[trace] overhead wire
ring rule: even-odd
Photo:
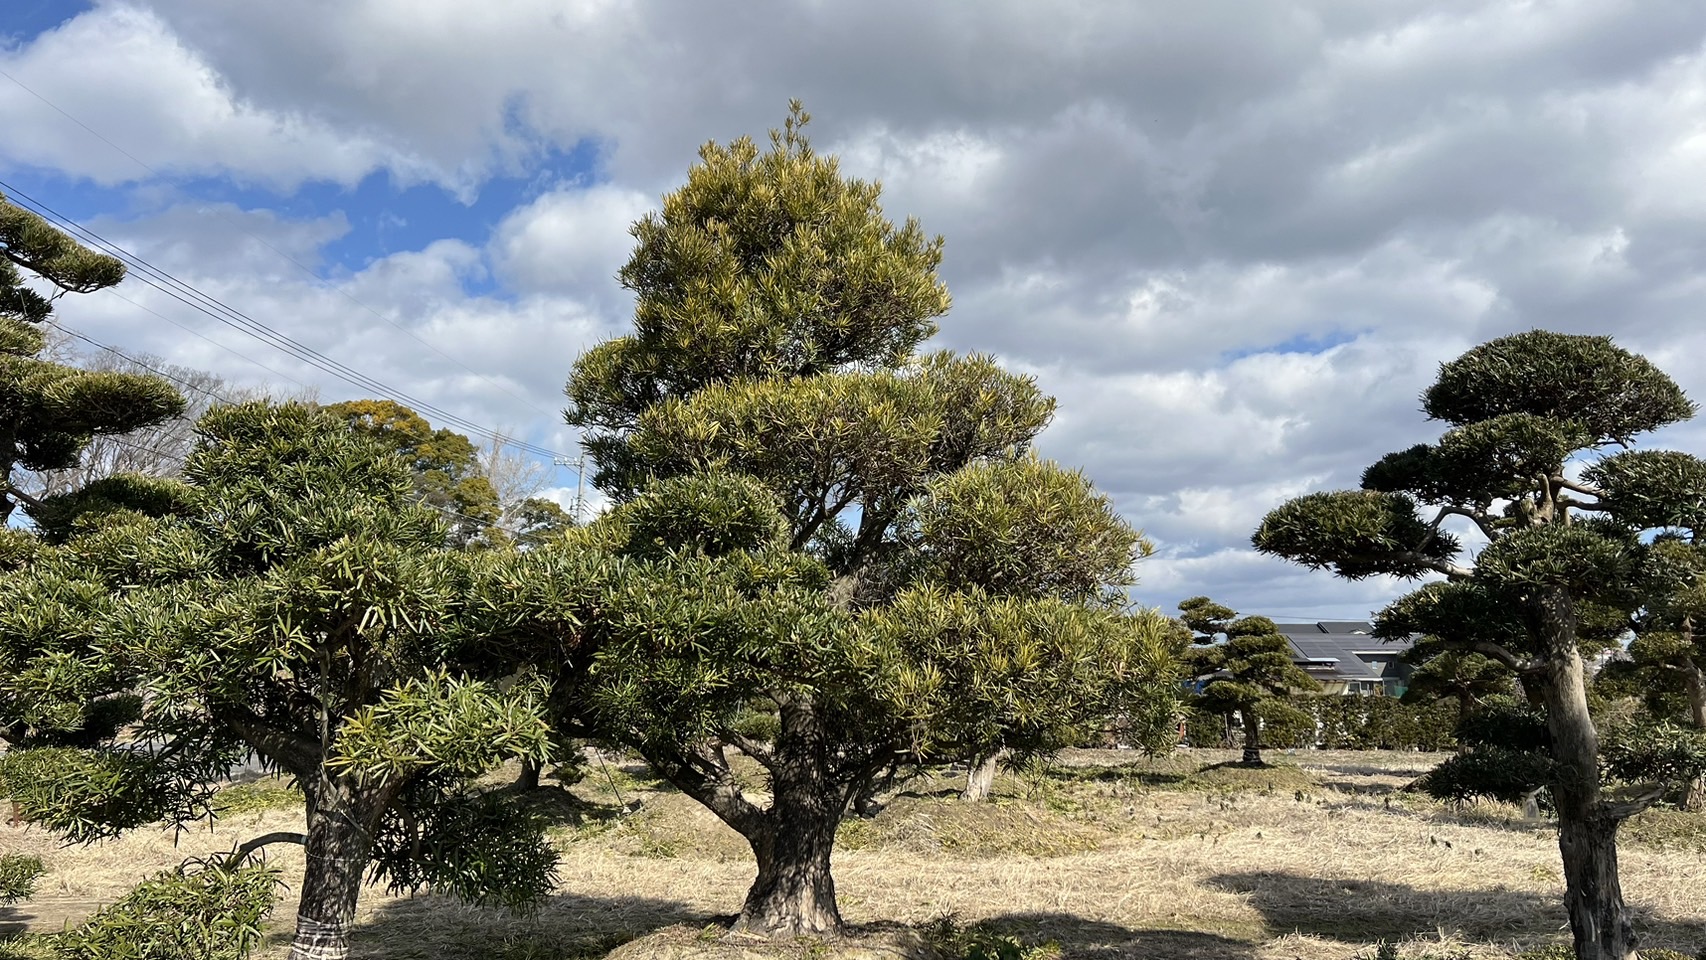
[[[216,321],[358,388],[398,402],[476,435],[490,436],[494,441],[508,443],[525,452],[580,471],[578,459],[483,426],[384,383],[306,345],[228,305],[90,229],[1,179],[0,188],[31,212],[66,230],[79,240],[124,262],[139,281]]]
[[[483,381],[547,417],[552,415],[528,398],[516,393],[497,381],[470,367],[442,349],[417,335],[406,327],[358,299],[346,289],[332,284],[296,259],[222,212],[223,216],[251,238],[297,268],[320,284],[333,291],[363,310],[398,330],[406,336]],[[10,73],[0,68],[0,74],[21,89],[156,177],[163,176],[157,170]]]
[[[193,390],[224,404],[235,404],[235,400],[203,385],[195,384],[133,356],[86,334],[75,331],[57,321],[48,321],[69,336],[79,339],[99,350],[103,350],[146,370],[189,390]],[[164,450],[158,447],[149,447],[117,433],[107,433],[104,438],[141,454],[149,454],[164,460],[181,459],[181,454],[175,450]],[[421,505],[429,506],[446,517],[483,526],[491,525],[490,520],[481,520],[431,501],[421,500]]]

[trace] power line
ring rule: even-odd
[[[217,321],[317,369],[364,390],[400,402],[475,434],[507,441],[526,453],[555,462],[568,457],[558,452],[492,430],[390,386],[300,342],[218,300],[21,191],[2,180],[0,186],[31,210],[89,244],[115,257],[134,268],[132,273],[140,282]]]
[[[66,334],[132,363],[159,376],[225,404],[236,404],[236,400],[168,372],[75,330],[66,327],[55,320],[48,320],[52,325]],[[122,435],[106,434],[105,438],[128,448],[166,459],[179,459],[179,454],[145,446]],[[422,499],[418,502],[437,511],[446,517],[461,520],[481,526],[495,526],[495,523],[468,516],[443,505]],[[576,519],[579,523],[579,497],[577,493]]]
[[[527,398],[515,393],[500,383],[466,365],[456,358],[355,297],[343,288],[333,285],[302,263],[245,227],[221,210],[221,216],[238,227],[246,235],[290,263],[328,289],[337,293],[358,307],[393,327],[440,356],[485,382],[547,417],[552,415]],[[156,177],[163,176],[148,164],[6,71],[0,69],[0,75]]]

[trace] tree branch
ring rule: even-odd
[[[1633,788],[1628,793],[1622,793],[1614,800],[1602,800],[1598,805],[1601,814],[1613,820],[1620,821],[1636,815],[1644,811],[1661,799],[1665,791],[1665,784],[1652,783]]]
[[[1561,475],[1554,475],[1548,479],[1556,486],[1580,494],[1596,498],[1601,498],[1605,495],[1603,491],[1590,485],[1569,480]]]
[[[289,843],[306,846],[307,836],[300,832],[278,831],[253,838],[241,844],[226,860],[226,866],[231,867],[237,866],[262,847],[274,843]]]
[[[772,769],[772,756],[770,748],[761,742],[732,730],[718,730],[718,737],[733,746],[752,759],[768,769]]]
[[[258,751],[300,779],[312,779],[320,764],[320,745],[305,736],[271,726],[247,708],[232,706],[221,712],[231,729]]]
[[[1499,662],[1519,674],[1534,674],[1544,672],[1546,664],[1539,660],[1524,660],[1509,649],[1499,644],[1484,640],[1464,641],[1444,640],[1446,646],[1453,648],[1482,654]]]
[[[1495,535],[1492,526],[1493,518],[1481,512],[1462,507],[1447,505],[1441,507],[1438,514],[1429,525],[1423,545],[1437,533],[1445,519],[1450,516],[1461,516],[1474,522],[1481,532],[1490,539]]]
[[[22,501],[29,506],[39,509],[44,506],[42,501],[24,492],[12,484],[7,483],[0,489],[0,493],[12,496]]]
[[[669,782],[710,809],[715,815],[744,837],[753,837],[761,830],[765,817],[764,811],[746,798],[726,767],[718,768],[718,762],[707,745],[700,745],[693,749],[690,756],[672,749],[666,751],[650,750],[642,751],[648,763]]]

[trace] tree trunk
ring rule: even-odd
[[[338,782],[323,783],[310,791],[305,867],[295,934],[288,960],[344,960],[349,954],[349,936],[366,867],[371,855],[371,832],[383,807],[374,792]]]
[[[990,795],[995,778],[1005,751],[998,750],[986,756],[975,758],[968,769],[965,785],[959,799],[968,802],[981,802],[987,800]]]
[[[831,857],[836,830],[845,812],[849,792],[828,777],[830,759],[821,722],[809,697],[799,697],[781,705],[780,725],[771,756],[772,804],[746,837],[757,859],[757,874],[734,928],[780,938],[808,935],[839,935],[843,928],[831,872]]]
[[[1691,722],[1696,730],[1706,730],[1706,678],[1697,664],[1690,658],[1680,666],[1689,700],[1691,713]]]
[[[1543,699],[1557,773],[1552,789],[1559,820],[1559,844],[1566,886],[1566,901],[1577,960],[1634,960],[1637,940],[1621,891],[1617,863],[1616,833],[1620,822],[1606,813],[1600,797],[1597,733],[1588,710],[1583,664],[1576,647],[1574,604],[1561,590],[1541,600],[1540,619],[1545,635],[1541,637],[1547,654],[1544,681],[1533,685]]]
[[[539,789],[540,784],[542,764],[530,758],[524,758],[521,762],[520,773],[516,782],[516,786],[520,791],[529,792]]]
[[[1248,766],[1259,766],[1263,764],[1260,741],[1260,722],[1253,708],[1241,708],[1240,713],[1242,718],[1244,733],[1244,739],[1241,763]]]

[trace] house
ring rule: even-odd
[[[1402,696],[1414,667],[1399,660],[1412,645],[1410,640],[1387,642],[1372,636],[1372,624],[1365,621],[1324,621],[1315,623],[1275,624],[1291,645],[1295,662],[1320,683],[1325,694]]]

